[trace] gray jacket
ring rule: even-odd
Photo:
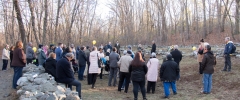
[[[119,59],[119,54],[117,54],[117,53],[113,51],[114,52],[111,52],[109,57],[109,61],[110,65],[109,63],[110,67],[118,67],[117,61],[118,63]]]
[[[39,65],[43,65],[43,64],[45,61],[47,57],[46,56],[46,55],[42,49],[38,49],[38,61]]]
[[[26,51],[26,57],[27,59],[31,59],[35,58],[34,52],[31,46],[27,46]]]

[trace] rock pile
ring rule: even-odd
[[[30,64],[23,68],[23,76],[17,81],[17,85],[21,88],[17,91],[18,96],[19,94],[20,96],[19,100],[80,100],[78,96],[78,93],[76,92],[71,91],[70,89],[65,87],[65,84],[61,84],[57,83],[54,79],[54,77],[47,73],[44,73],[45,71],[43,67],[39,67],[32,64]]]

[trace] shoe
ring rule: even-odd
[[[229,72],[231,72],[231,70],[226,71]]]
[[[95,89],[95,87],[92,87],[92,89]]]
[[[228,71],[226,70],[222,69],[224,70],[221,71]]]
[[[146,93],[150,93],[148,90]]]
[[[155,92],[152,92],[153,95]]]
[[[169,98],[169,96],[163,96],[164,100],[165,99]]]
[[[121,90],[124,90],[124,88],[121,88]]]
[[[176,95],[177,95],[177,91],[176,93],[173,94]]]
[[[143,100],[148,100],[145,98],[143,98]]]

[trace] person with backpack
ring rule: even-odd
[[[225,65],[223,70],[221,71],[226,71],[230,72],[231,70],[231,61],[230,54],[234,53],[236,49],[236,47],[234,46],[232,41],[230,41],[230,37],[226,37],[225,40],[226,43],[224,51]]]
[[[201,65],[203,57],[204,43],[204,39],[202,39],[201,38],[200,43],[198,47],[197,54],[198,52],[197,57],[197,59],[199,63],[199,74],[202,74],[201,67]]]

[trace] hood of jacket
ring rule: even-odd
[[[50,57],[46,60],[46,62],[50,62],[56,60]]]
[[[209,51],[205,53],[211,58],[214,58],[214,55],[212,51]]]

